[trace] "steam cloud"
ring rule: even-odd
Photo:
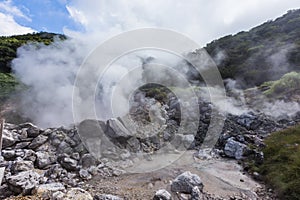
[[[66,40],[62,41],[57,38],[54,43],[48,46],[41,44],[28,44],[18,49],[18,57],[12,62],[13,70],[16,75],[28,88],[22,96],[23,107],[23,112],[38,125],[44,127],[66,125],[73,123],[72,108],[72,97],[73,87],[77,71],[85,58],[95,47],[106,39],[118,33],[136,28],[153,26],[171,28],[179,30],[189,35],[203,43],[207,40],[202,28],[214,29],[220,23],[217,19],[213,19],[212,27],[206,23],[200,15],[197,15],[195,8],[199,1],[194,0],[190,3],[167,1],[150,1],[118,1],[118,5],[116,3],[103,1],[89,1],[89,3],[78,0],[67,6],[70,16],[83,27],[84,33],[65,29],[65,34],[70,37]],[[143,58],[154,56],[157,62],[169,66],[178,64],[180,59],[161,53],[146,52],[135,54],[121,59],[114,63],[110,70],[106,72],[105,77],[101,86],[98,90],[97,105],[97,112],[102,120],[111,117],[112,113],[109,113],[110,95],[116,86],[116,82],[120,80],[122,76],[134,68],[143,65]],[[122,86],[118,100],[120,104],[119,114],[125,114],[127,110],[123,109],[128,102],[126,91],[126,86],[135,84],[140,85],[143,81],[142,71],[135,79],[140,81],[130,82]],[[232,99],[228,99],[221,102],[217,106],[221,109],[239,114],[249,111],[247,108],[242,108]],[[171,12],[169,16],[165,13],[171,6],[180,7],[180,12]],[[158,72],[151,71],[152,76],[165,77],[168,73],[160,71]],[[218,55],[218,60],[222,60],[226,56],[222,51]],[[111,7],[116,8],[115,13],[106,8]],[[280,56],[276,55],[269,60],[272,61]],[[211,6],[211,4],[203,4],[202,6]],[[101,7],[103,12],[98,12]],[[207,16],[212,13],[206,13]],[[203,9],[208,11],[211,9]],[[269,104],[268,107],[273,108]]]

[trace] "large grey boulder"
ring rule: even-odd
[[[110,137],[115,139],[122,138],[130,138],[132,136],[128,129],[117,119],[116,118],[112,118],[107,121],[107,125],[106,134]]]
[[[2,156],[7,160],[13,159],[15,156],[15,150],[2,150]]]
[[[6,130],[3,130],[2,141],[2,148],[4,149],[13,145],[16,143],[16,138],[14,138],[14,134],[10,131]]]
[[[28,147],[28,148],[33,149],[35,149],[45,143],[48,139],[48,137],[44,135],[40,135],[36,137],[31,143]]]
[[[21,172],[22,171],[26,171],[34,169],[34,165],[32,161],[18,160],[19,161],[14,161],[12,165],[12,169],[13,173]]]
[[[76,151],[80,153],[80,150],[77,148],[81,148],[83,150],[86,148],[89,152],[93,154],[97,159],[101,158],[103,150],[105,149],[104,146],[112,144],[110,143],[112,142],[108,141],[107,140],[106,145],[103,141],[106,137],[105,133],[106,125],[104,122],[95,120],[88,119],[83,121],[76,127],[80,136],[80,138],[83,144],[80,145],[75,148]]]
[[[226,143],[224,148],[224,152],[226,156],[233,158],[238,159],[238,160],[243,158],[243,155],[247,152],[247,148],[248,149],[246,145],[234,140],[233,138],[229,138]]]
[[[51,153],[45,152],[36,152],[36,164],[38,168],[42,169],[56,162],[57,158],[53,155],[49,154]]]
[[[201,191],[203,189],[203,185],[202,181],[199,176],[188,171],[186,171],[180,175],[172,182],[171,187],[171,191],[173,192],[177,192],[191,194],[193,190],[193,189],[196,185]]]
[[[58,159],[58,160],[62,167],[69,171],[73,171],[77,170],[78,162],[77,160],[71,158],[67,155],[66,154],[61,156]]]
[[[9,185],[9,187],[14,193],[19,194],[21,193],[27,195],[27,194],[31,194],[31,192],[39,183],[40,175],[32,170],[27,171],[21,172],[15,175],[9,176],[7,179],[7,181]]]
[[[171,195],[168,191],[164,189],[161,189],[156,192],[154,197],[153,200],[170,200],[172,199]]]
[[[21,124],[20,123],[19,128],[26,130],[27,134],[27,136],[33,138],[37,137],[40,133],[40,129],[36,126],[31,123],[27,123],[29,122]]]

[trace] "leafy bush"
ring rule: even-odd
[[[263,150],[265,157],[264,163],[259,167],[259,171],[263,176],[265,181],[269,184],[274,187],[278,194],[281,199],[292,200],[296,199],[300,199],[300,125],[278,132],[274,133],[266,139],[266,146],[264,150]]]

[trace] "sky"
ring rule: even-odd
[[[75,0],[0,0],[0,35],[12,35],[43,31],[67,34],[73,36],[77,34],[102,34],[104,38],[109,37],[121,32],[134,29],[148,27],[155,27],[171,29],[183,33],[203,45],[222,36],[248,30],[266,21],[274,19],[286,13],[288,10],[300,8],[300,1],[298,0],[232,0],[190,0],[188,1],[180,0]]]

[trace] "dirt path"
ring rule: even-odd
[[[189,151],[185,153],[175,162],[163,168],[153,171],[148,170],[154,167],[160,166],[179,156],[176,154],[164,154],[152,156],[152,161],[139,160],[135,164],[136,168],[127,168],[127,170],[139,170],[146,169],[144,173],[129,173],[116,177],[107,178],[99,177],[94,177],[89,183],[87,190],[94,194],[100,193],[113,194],[130,199],[152,199],[156,191],[163,188],[170,191],[170,182],[178,175],[185,171],[190,171],[200,176],[203,182],[205,192],[226,199],[238,195],[243,197],[243,199],[261,199],[253,192],[262,187],[262,186],[247,175],[243,174],[241,166],[234,160],[223,159],[201,160],[195,160],[193,157],[193,151]]]

